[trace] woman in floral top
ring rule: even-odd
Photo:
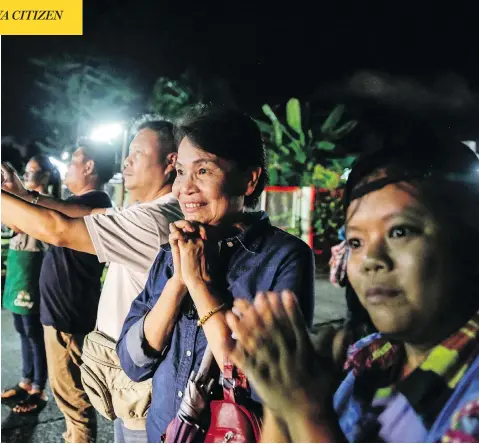
[[[479,159],[466,145],[437,139],[422,128],[409,133],[399,132],[386,140],[383,149],[359,159],[349,176],[345,199],[347,211],[346,238],[348,251],[347,278],[378,332],[363,338],[350,348],[345,367],[347,374],[338,389],[330,361],[316,354],[300,316],[294,296],[289,292],[256,297],[253,303],[236,302],[236,314],[228,313],[227,321],[239,341],[229,352],[235,363],[245,371],[269,410],[264,425],[264,439],[269,441],[324,442],[477,442],[479,437],[479,326],[477,285],[479,274]]]

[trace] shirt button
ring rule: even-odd
[[[180,398],[183,396],[183,392],[182,391],[178,391],[177,396],[178,394],[179,399]]]
[[[192,353],[190,353],[192,352],[188,350],[187,352],[186,350],[186,354],[189,358],[190,357]]]
[[[233,247],[234,244],[232,243],[234,242],[228,241],[227,244],[228,247]]]

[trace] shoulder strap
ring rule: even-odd
[[[225,356],[224,358],[222,382],[224,399],[233,403],[239,403],[247,397],[249,396],[250,390],[247,378],[242,371],[238,368]]]
[[[233,403],[238,403],[246,397],[249,396],[250,390],[249,384],[247,378],[240,369],[238,369],[226,356],[224,357],[223,372],[221,383],[223,390],[224,399]],[[206,347],[206,348],[198,371],[194,378],[194,382],[206,384],[210,377],[210,375],[214,362],[214,357],[209,346]]]

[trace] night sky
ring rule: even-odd
[[[44,136],[44,129],[29,113],[29,106],[41,103],[44,98],[33,82],[40,73],[28,63],[28,58],[58,55],[66,53],[108,57],[113,64],[130,73],[138,89],[145,97],[150,93],[155,79],[162,75],[174,78],[190,68],[203,78],[210,79],[220,76],[230,84],[236,103],[254,115],[261,112],[260,107],[263,103],[282,104],[292,96],[309,99],[343,82],[356,72],[366,69],[414,79],[427,87],[434,84],[440,76],[453,73],[461,78],[470,92],[476,94],[479,89],[479,16],[472,7],[464,9],[461,2],[447,2],[446,9],[440,10],[436,2],[421,2],[422,8],[406,8],[403,2],[376,2],[389,6],[374,7],[375,2],[356,2],[340,7],[336,6],[339,2],[316,2],[316,7],[306,7],[297,2],[273,3],[269,7],[248,6],[243,2],[225,2],[222,8],[203,2],[194,2],[192,7],[188,2],[84,0],[84,36],[2,36],[2,135],[12,135],[21,141]]]

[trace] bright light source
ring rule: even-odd
[[[61,159],[65,161],[66,160],[68,160],[70,156],[69,152],[65,151],[64,151],[61,156]]]
[[[347,180],[351,171],[351,169],[349,168],[345,168],[343,174],[341,175],[341,179],[346,180]]]
[[[62,180],[64,179],[68,168],[66,164],[57,159],[53,157],[49,157],[49,159],[54,166],[58,169]]]
[[[477,153],[477,145],[476,141],[472,141],[468,140],[469,141],[462,141],[462,143],[466,145],[475,152]]]
[[[91,139],[98,141],[108,142],[116,138],[123,132],[123,126],[119,123],[109,124],[101,125],[95,128],[94,129],[91,134]]]

